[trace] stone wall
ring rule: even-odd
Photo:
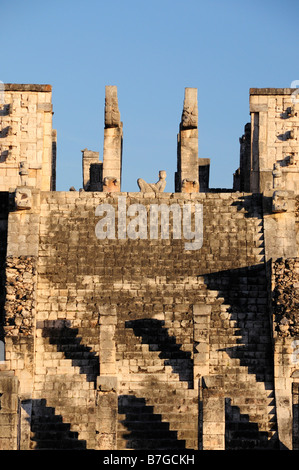
[[[293,448],[293,441],[298,439],[296,432],[296,422],[293,431],[293,420],[296,415],[297,393],[299,376],[298,357],[299,332],[298,327],[299,287],[299,261],[296,257],[295,259],[280,259],[272,263],[272,297],[274,352],[274,368],[276,401],[279,437],[282,445],[289,449]],[[294,390],[295,395],[291,396]]]
[[[250,97],[251,125],[246,126],[241,146],[241,166],[235,177],[236,188],[248,189],[248,193],[208,187],[209,159],[198,159],[197,126],[197,91],[187,87],[178,140],[178,165],[175,182],[177,193],[120,193],[123,127],[118,108],[116,87],[106,87],[103,165],[97,152],[83,151],[83,191],[55,192],[56,132],[52,130],[51,88],[45,85],[5,85],[5,106],[0,110],[2,130],[0,165],[0,213],[0,281],[1,339],[5,339],[5,361],[0,364],[0,448],[41,449],[129,449],[136,450],[205,449],[288,449],[297,448],[299,371],[297,367],[298,338],[298,202],[294,196],[298,193],[297,108],[291,104],[291,90],[253,89]]]
[[[55,177],[54,179],[56,160],[56,133],[52,134],[52,116],[53,112],[51,103],[52,89],[51,85],[34,85],[4,84],[4,102],[0,110],[0,133],[1,137],[0,160],[0,191],[9,191],[10,188],[14,189],[20,185],[26,185],[44,190],[50,190],[55,188]]]
[[[251,137],[251,158],[250,191],[255,192],[264,192],[273,189],[274,185],[279,185],[282,189],[293,191],[297,194],[299,190],[298,181],[299,164],[298,145],[298,104],[297,95],[294,96],[295,89],[277,89],[273,88],[259,89],[251,88],[250,93]],[[275,169],[276,173],[272,173]]]
[[[266,395],[263,391],[263,383],[271,384],[268,350],[270,338],[268,317],[265,311],[266,301],[262,215],[261,196],[241,193],[161,194],[155,196],[144,193],[119,193],[113,196],[108,193],[63,192],[59,193],[43,192],[40,196],[40,205],[36,300],[35,371],[32,398],[32,447],[65,446],[76,448],[96,448],[108,442],[119,449],[164,447],[197,449],[202,445],[198,424],[200,411],[198,405],[203,376],[224,375],[223,397],[232,401],[242,414],[247,412],[243,390],[254,390],[254,396],[247,396],[254,420],[255,409],[265,400],[264,419],[255,424],[262,433],[271,433],[268,423]],[[151,205],[190,204],[194,213],[196,203],[203,206],[203,242],[198,250],[185,250],[186,239],[173,239],[174,232],[170,223],[170,238],[146,239],[120,238],[118,229],[123,221],[118,211],[120,197],[126,204],[127,212],[134,202],[145,207],[148,215]],[[116,237],[98,239],[100,216],[97,207],[105,203],[114,208],[116,216]],[[70,426],[68,435],[50,442],[41,425],[49,414],[56,420],[61,419]],[[101,414],[98,403],[115,403],[115,387],[117,387],[119,422],[117,430],[109,425],[107,416],[115,414],[115,405]],[[230,410],[226,415],[231,427],[238,426]],[[235,447],[239,446],[236,431],[230,431]],[[252,327],[254,321],[265,336],[261,338]],[[210,435],[204,440],[207,449],[215,439]],[[256,364],[250,360],[253,345]],[[254,432],[251,442],[256,442],[259,434]],[[140,219],[135,229],[145,228]],[[109,388],[110,378],[118,382]],[[98,423],[106,417],[105,426]],[[238,347],[241,337],[244,344]],[[155,429],[149,424],[155,421]]]
[[[4,319],[5,289],[5,263],[7,247],[7,232],[8,216],[9,200],[8,193],[0,193],[0,341],[2,341],[4,337],[4,331],[3,329]]]

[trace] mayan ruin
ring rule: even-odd
[[[132,192],[122,192],[122,172],[126,162],[122,149],[127,135],[116,85],[107,85],[100,113],[104,112],[103,149],[82,148],[82,186],[68,191],[56,191],[56,161],[65,157],[59,151],[59,129],[53,129],[52,85],[4,83],[0,113],[0,260],[0,450],[111,450],[132,451],[281,450],[299,450],[299,105],[298,88],[250,88],[249,93],[249,117],[240,140],[239,166],[233,174],[233,188],[211,188],[209,177],[214,158],[199,158],[198,117],[200,88],[185,87],[182,92],[177,133],[173,138],[177,147],[175,175],[166,171],[162,159],[154,180],[141,173]],[[174,192],[167,192],[168,181],[174,182]]]

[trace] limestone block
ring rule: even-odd
[[[105,89],[105,127],[120,127],[121,124],[120,119],[120,113],[118,107],[117,87],[115,86],[106,86]]]
[[[184,179],[182,182],[182,189],[181,189],[183,193],[189,193],[198,192],[199,190],[199,184],[198,180]]]
[[[290,195],[288,191],[277,190],[273,192],[272,201],[272,212],[276,213],[285,212],[288,210],[288,200]]]
[[[106,176],[103,181],[103,192],[120,192],[120,180],[116,177],[110,176]]]
[[[19,187],[16,189],[15,196],[15,206],[17,210],[23,210],[30,209],[32,206],[32,194],[31,189],[30,189],[26,187]]]
[[[181,122],[183,128],[197,128],[198,123],[198,119],[197,88],[185,88],[185,92],[184,103]]]

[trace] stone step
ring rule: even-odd
[[[50,439],[42,439],[38,441],[38,444],[34,443],[36,438],[34,437],[31,438],[31,447],[37,450],[86,450],[86,445],[85,441],[81,441],[76,439],[70,438],[69,439],[65,438],[58,437],[55,439],[52,435]]]
[[[186,449],[186,443],[183,441],[172,439],[174,440],[168,439],[158,439],[158,443],[156,439],[147,439],[145,436],[144,440],[134,436],[126,439],[117,439],[117,446],[118,450],[133,450],[160,451],[167,450]]]
[[[52,406],[46,406],[46,401],[43,399],[35,402],[32,410],[31,433],[31,448],[39,450],[47,449],[66,450],[85,449],[86,445],[85,441],[80,441],[78,438],[78,433],[71,430],[71,426],[69,422],[64,421],[61,415],[57,414],[57,411]]]

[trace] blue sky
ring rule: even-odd
[[[167,192],[174,191],[174,173],[176,169],[176,141],[183,103],[185,87],[196,87],[198,91],[199,123],[199,157],[211,158],[210,186],[232,188],[234,170],[239,166],[239,138],[249,117],[249,87],[290,87],[292,80],[299,80],[298,41],[299,2],[295,0],[253,0],[249,2],[210,0],[158,0],[115,0],[111,2],[99,0],[52,0],[48,2],[33,0],[0,0],[1,14],[1,53],[0,80],[6,83],[48,83],[52,85],[54,110],[53,125],[58,134],[57,173],[57,190],[68,190],[70,186],[82,187],[81,150],[85,148],[103,153],[104,105],[105,85],[117,85],[120,111],[124,129],[123,166],[123,191],[139,191],[136,181],[140,176],[150,182],[157,182],[159,169],[167,172]]]

